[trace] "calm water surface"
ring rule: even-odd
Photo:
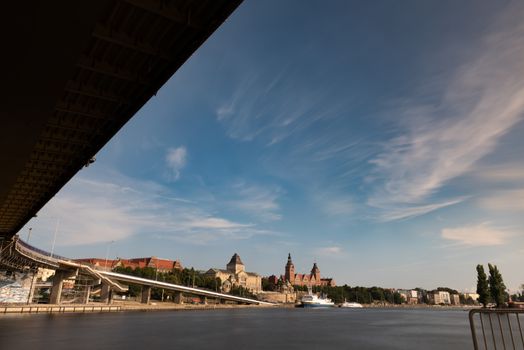
[[[341,309],[321,310],[287,309],[235,309],[225,310],[134,312],[87,314],[70,314],[0,315],[0,349],[47,349],[51,350],[68,349],[133,349],[152,350],[157,348],[184,349],[358,349],[471,349],[472,345],[467,318],[467,312],[459,310],[367,309],[355,310]]]

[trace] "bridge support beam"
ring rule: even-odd
[[[177,291],[174,293],[173,302],[177,304],[182,304],[182,292]]]
[[[32,277],[30,289],[28,297],[27,304],[29,304],[33,303],[35,289],[36,287],[37,275],[37,271],[33,272],[33,277]]]
[[[88,304],[89,302],[90,295],[91,291],[91,286],[87,285],[85,291],[85,295],[84,304]]]
[[[151,295],[151,287],[149,286],[142,286],[141,299],[141,303],[145,304],[149,304]]]
[[[102,284],[101,290],[100,299],[102,303],[111,304],[112,302],[113,297],[113,293],[111,289],[109,284],[104,284],[106,283]]]
[[[61,297],[63,285],[63,281],[72,277],[77,276],[78,272],[77,270],[72,271],[68,270],[56,270],[53,279],[53,286],[51,287],[50,302],[52,304],[61,304]]]

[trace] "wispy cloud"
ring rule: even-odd
[[[452,205],[457,204],[463,201],[464,197],[456,199],[433,204],[419,205],[415,205],[411,206],[407,205],[399,205],[395,207],[386,208],[382,207],[383,211],[379,215],[380,220],[385,221],[405,220],[411,218],[426,214],[433,211]],[[367,202],[369,205],[374,206],[373,200]],[[381,202],[377,207],[382,205]]]
[[[186,164],[187,152],[186,148],[183,146],[176,148],[168,148],[167,150],[165,159],[167,168],[169,169],[169,180],[175,181],[179,179],[181,169],[185,167]]]
[[[321,247],[315,250],[315,254],[316,254],[320,256],[332,256],[330,257],[337,256],[343,254],[343,250],[340,246],[336,245],[332,245],[332,246]]]
[[[280,220],[282,216],[279,211],[280,207],[278,203],[278,199],[282,193],[282,191],[279,187],[273,186],[267,186],[249,185],[244,182],[237,182],[232,187],[232,194],[234,199],[227,201],[226,203],[234,208],[262,221],[275,221]]]
[[[112,174],[112,181],[87,180],[80,178],[73,179],[64,190],[46,205],[39,214],[39,218],[59,218],[60,222],[58,245],[70,245],[91,244],[113,240],[121,240],[137,235],[147,235],[186,242],[193,244],[206,244],[212,241],[246,239],[258,235],[272,235],[276,233],[258,227],[251,223],[242,223],[217,215],[216,210],[204,208],[207,206],[180,198],[170,193],[168,189],[156,183],[132,180],[124,176]],[[54,227],[54,220],[48,220],[49,224],[47,229],[51,232]]]
[[[487,246],[502,245],[507,243],[509,238],[515,234],[508,229],[495,227],[489,222],[484,222],[479,224],[452,228],[444,228],[441,233],[442,238],[454,241],[460,244],[470,246]]]
[[[442,207],[460,202],[458,198],[443,200],[430,199],[449,181],[472,171],[480,159],[494,150],[499,139],[507,133],[512,127],[524,118],[524,82],[521,78],[524,72],[524,24],[517,19],[516,13],[524,14],[524,7],[519,5],[510,9],[512,18],[501,17],[490,35],[486,37],[480,50],[458,70],[455,76],[447,85],[438,106],[407,105],[399,114],[403,115],[405,120],[411,121],[406,131],[386,144],[382,153],[371,161],[382,184],[369,199],[369,204],[384,210],[386,218],[403,218],[410,215],[402,215],[400,207],[405,206],[407,213],[420,215]],[[388,214],[391,210],[398,211],[394,216]]]
[[[348,195],[341,193],[334,193],[326,191],[317,190],[314,192],[312,200],[316,203],[316,205],[321,211],[329,216],[348,216],[354,213],[356,206],[353,199]]]
[[[218,105],[216,109],[217,120],[223,124],[229,137],[244,141],[251,141],[255,139],[260,139],[267,145],[274,145],[297,133],[306,129],[316,122],[334,116],[340,108],[336,103],[327,108],[323,102],[329,93],[326,87],[319,87],[317,91],[312,91],[304,87],[297,86],[291,79],[284,79],[290,77],[286,71],[276,74],[264,71],[263,72],[248,74],[244,80],[239,82],[229,98]]]
[[[520,211],[524,211],[524,189],[520,189],[516,190],[509,190],[499,191],[483,197],[478,200],[480,206],[484,208],[489,210],[509,212]]]
[[[493,182],[513,183],[517,183],[519,184],[524,183],[524,165],[520,164],[503,164],[501,165],[496,165],[486,166],[480,169],[476,174],[480,179]]]

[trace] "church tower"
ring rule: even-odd
[[[315,262],[311,271],[311,275],[312,279],[314,276],[316,284],[317,283],[320,284],[320,279],[321,279],[320,275],[320,271],[316,263],[317,262]]]
[[[230,261],[226,266],[227,270],[228,271],[234,273],[235,275],[239,273],[240,272],[245,271],[245,267],[241,260],[239,255],[236,252],[232,257]]]
[[[295,281],[295,268],[293,263],[291,259],[290,253],[289,252],[287,263],[285,267],[285,277],[286,281],[288,281],[293,285]]]

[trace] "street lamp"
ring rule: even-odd
[[[31,237],[32,227],[30,227],[28,231],[28,235],[27,238],[26,243],[29,243],[30,235]]]
[[[105,260],[104,268],[107,270],[107,265],[109,253],[109,251],[111,244],[112,244],[116,241],[112,240],[114,241],[110,241],[107,246]]]
[[[58,217],[56,219],[56,224],[54,233],[52,246],[51,251],[51,258],[53,257],[55,245],[56,243],[56,237],[58,232],[60,221]]]

